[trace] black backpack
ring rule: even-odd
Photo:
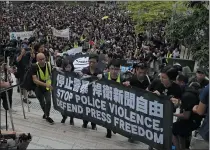
[[[23,82],[21,86],[21,88],[23,88],[27,90],[27,91],[34,90],[35,90],[36,85],[33,81],[32,76],[32,67],[34,64],[30,66],[26,72],[24,78]]]
[[[21,88],[23,88],[27,90],[27,91],[34,90],[35,90],[35,89],[37,85],[33,82],[32,75],[32,68],[35,66],[37,66],[37,64],[32,64],[31,67],[29,67],[25,74],[23,84],[22,83]],[[47,62],[47,67],[48,71],[50,74],[51,76],[51,71],[50,66]],[[39,75],[38,78],[40,78]]]

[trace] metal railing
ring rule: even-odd
[[[20,87],[21,84],[16,84],[18,85],[11,86],[7,88],[0,88],[0,95],[5,92],[6,93],[6,97],[8,109],[10,117],[10,119],[13,131],[15,131],[13,120],[11,107],[10,105],[8,91],[16,87]],[[23,113],[24,119],[26,119],[24,105],[23,106],[23,101],[21,92],[20,91],[21,97],[21,101]],[[6,130],[8,130],[7,114],[7,109],[6,112]],[[1,128],[1,102],[0,104],[0,130]]]

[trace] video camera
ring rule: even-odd
[[[32,139],[32,137],[30,133],[27,134],[27,135],[23,133],[17,136],[16,133],[11,133],[7,134],[0,134],[0,149],[3,150],[17,149],[18,150],[26,150],[28,146]]]

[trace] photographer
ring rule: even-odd
[[[6,88],[10,87],[13,82],[10,70],[9,67],[8,69],[5,63],[4,64],[3,63],[1,67],[0,70],[1,68],[0,77],[0,88]],[[7,97],[6,92],[2,92],[3,93],[0,93],[1,98],[0,99],[4,100],[3,101],[3,107],[6,111],[7,110],[9,109],[7,101]],[[11,89],[7,91],[8,92],[9,104],[10,102],[10,107],[12,107],[12,99],[13,89]]]
[[[30,49],[27,45],[23,45],[25,46],[22,46],[21,52],[18,55],[16,60],[17,64],[17,72],[16,77],[19,81],[19,83],[22,83],[24,80],[24,76],[27,70],[30,66],[31,62],[30,64],[31,58],[31,51],[30,53],[31,47]],[[27,93],[25,92],[27,92],[24,88],[23,92],[24,98],[23,97],[23,102],[27,103],[27,97],[26,99]],[[35,97],[30,91],[28,97],[31,98],[35,98]],[[31,103],[29,100],[29,104]],[[20,92],[22,92],[21,90]]]

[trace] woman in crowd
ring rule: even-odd
[[[163,68],[160,73],[160,78],[158,79],[153,80],[151,84],[150,84],[146,90],[147,90],[156,94],[160,96],[161,95],[169,96],[171,101],[176,105],[178,103],[179,103],[182,93],[181,87],[177,84],[175,82],[176,78],[178,75],[178,70],[175,68],[171,66],[167,66]],[[149,146],[149,150],[153,150],[153,147]],[[177,109],[174,109],[174,113],[175,111]]]
[[[65,73],[69,72],[73,72],[74,74],[74,68],[73,63],[67,56],[63,61],[62,67],[62,71],[66,72]],[[63,117],[61,121],[61,123],[65,123],[65,122],[67,118],[68,117],[62,114],[62,118]],[[72,117],[70,117],[70,125],[74,125],[74,118]]]
[[[38,44],[34,45],[34,48],[32,54],[32,63],[36,63],[36,55],[39,53],[43,53],[47,58],[48,56],[48,55],[45,50],[44,45],[45,44],[40,43],[36,43]]]

